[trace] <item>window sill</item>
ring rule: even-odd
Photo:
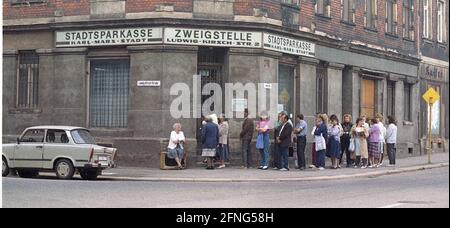
[[[386,32],[385,35],[387,37],[397,39],[399,38],[399,36],[395,34]]]
[[[439,42],[438,40],[438,47],[441,48],[446,49],[448,45],[446,42]]]
[[[357,25],[355,23],[348,21],[342,20],[340,21],[342,25],[343,24],[349,26],[355,27]]]
[[[315,13],[315,16],[320,19],[325,20],[331,20],[332,18],[323,14],[321,14]]]
[[[42,109],[36,108],[14,108],[9,110],[9,114],[40,114],[42,113]]]
[[[29,0],[25,1],[21,1],[11,2],[10,5],[12,7],[21,7],[38,6],[47,5],[48,1],[49,0]]]
[[[378,33],[378,30],[375,28],[364,27],[364,29],[366,32],[377,33]]]
[[[292,4],[286,3],[281,2],[281,5],[287,7],[291,8],[295,10],[300,11],[300,6],[296,4]]]
[[[403,37],[403,41],[412,42],[416,42],[414,40],[407,37]]]
[[[414,122],[410,121],[405,121],[407,120],[403,121],[403,125],[406,126],[414,126]]]
[[[423,42],[427,44],[433,44],[433,40],[432,40],[428,38],[422,38]]]

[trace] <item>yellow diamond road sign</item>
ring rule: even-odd
[[[431,87],[427,90],[428,91],[424,93],[423,96],[422,96],[425,101],[430,104],[433,104],[440,99],[440,97],[438,93],[438,92]]]

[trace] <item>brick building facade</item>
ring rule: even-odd
[[[197,141],[199,120],[195,118],[176,120],[171,117],[169,111],[171,100],[170,89],[173,84],[182,81],[193,87],[192,75],[199,74],[205,82],[226,83],[279,83],[279,90],[287,99],[279,100],[279,106],[294,116],[302,112],[311,127],[317,111],[340,116],[348,112],[355,118],[363,114],[372,116],[376,113],[396,116],[399,121],[399,156],[412,156],[424,153],[422,141],[425,123],[421,94],[435,75],[443,75],[436,80],[442,94],[440,127],[437,134],[441,148],[448,148],[448,76],[448,19],[445,15],[445,39],[437,42],[437,34],[423,40],[422,28],[423,2],[411,0],[348,0],[336,1],[314,0],[71,0],[3,0],[3,139],[7,141],[15,138],[26,126],[46,124],[62,124],[88,127],[100,142],[113,145],[121,151],[119,159],[122,165],[157,167],[159,163],[159,152],[164,148],[173,123],[180,121],[188,138],[187,149],[192,162],[200,160]],[[250,36],[249,45],[240,44],[232,40],[208,40],[209,45],[194,39],[171,39],[175,31],[225,33]],[[232,164],[240,164],[240,145],[238,137],[241,121],[232,118],[230,139]],[[282,45],[270,46],[266,37],[270,35],[314,48],[294,52]],[[127,32],[136,33],[137,39],[94,39],[113,32],[118,36]],[[430,7],[433,21],[437,21],[438,0],[433,0],[434,4]],[[138,81],[159,81],[158,87],[142,87]],[[424,59],[428,60],[437,70],[428,68]],[[109,83],[117,83],[114,88],[106,88]],[[449,15],[446,6],[443,14]]]

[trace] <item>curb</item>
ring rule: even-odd
[[[99,179],[112,180],[137,181],[169,182],[287,182],[310,181],[337,180],[341,179],[360,178],[366,177],[370,178],[388,175],[391,175],[403,173],[412,172],[430,169],[440,168],[449,166],[449,162],[444,162],[446,163],[442,163],[427,165],[421,165],[402,168],[397,169],[393,170],[377,171],[365,173],[327,176],[310,177],[288,178],[256,178],[244,179],[222,178],[175,178],[165,177],[161,178],[147,177],[125,177],[117,176],[99,177]]]

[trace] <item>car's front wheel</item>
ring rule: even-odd
[[[2,159],[2,177],[8,176],[10,172],[10,169],[6,160],[3,156]]]
[[[60,159],[62,160],[58,160],[58,161],[55,165],[55,170],[56,174],[59,179],[71,179],[73,176],[75,172],[75,169],[71,161],[67,159]]]
[[[99,174],[100,173],[96,170],[88,170],[90,171],[85,170],[81,170],[80,173],[80,177],[81,175],[82,179],[87,180],[96,180]]]
[[[33,178],[39,175],[39,172],[35,170],[17,170],[17,173],[19,177],[24,178]]]

